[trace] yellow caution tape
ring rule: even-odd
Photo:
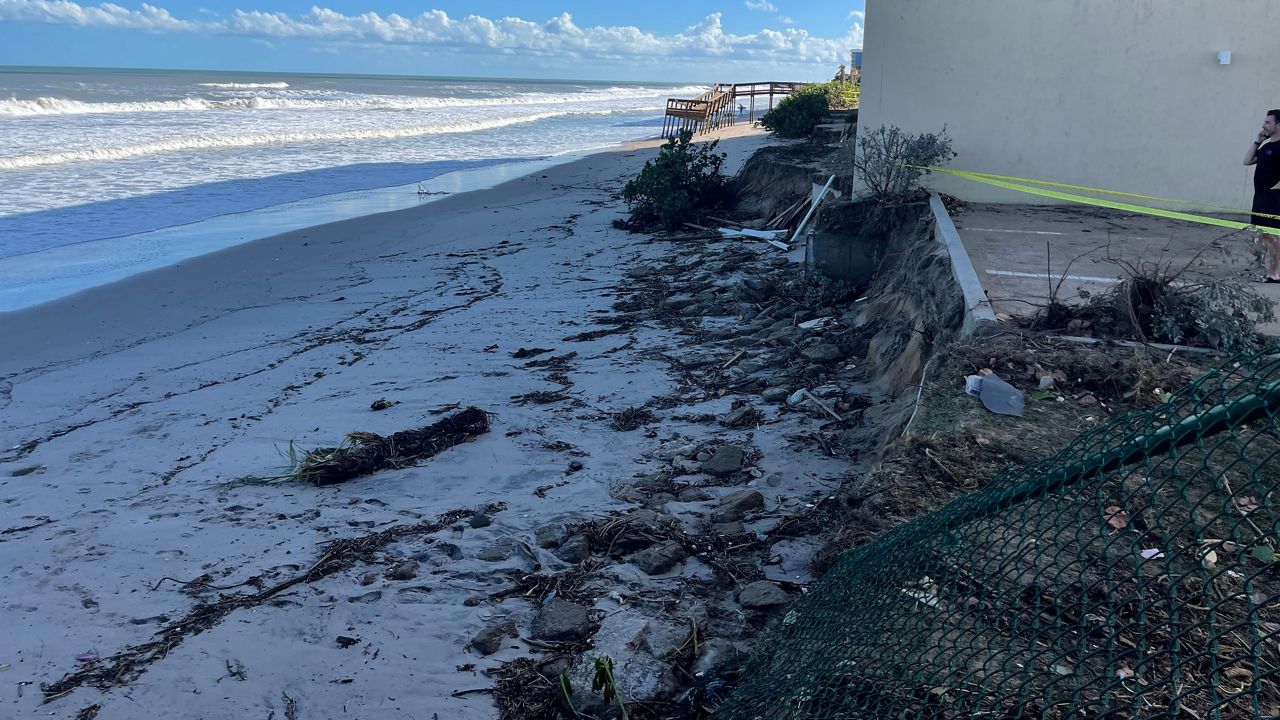
[[[969,171],[956,170],[934,166],[909,166],[919,169],[937,172],[997,187],[1054,199],[1135,213],[1227,228],[1237,230],[1258,230],[1257,225],[1201,215],[1091,197],[1049,189],[1058,188],[1172,204],[1196,204],[1144,195],[1098,188]],[[1199,203],[1201,207],[1237,214],[1250,215],[1280,220],[1280,216]]]

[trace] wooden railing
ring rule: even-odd
[[[807,83],[791,82],[757,82],[755,83],[717,84],[694,99],[668,99],[664,121],[662,137],[671,137],[682,131],[702,133],[735,123],[739,111],[748,110],[748,105],[738,105],[739,99],[746,99],[749,105],[748,121],[755,121],[755,97],[769,96],[768,108],[772,109],[774,96],[788,96],[803,87]]]

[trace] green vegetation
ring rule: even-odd
[[[630,219],[624,224],[628,229],[643,230],[661,227],[670,230],[679,228],[684,223],[696,220],[701,213],[714,207],[724,200],[727,194],[727,181],[720,170],[726,154],[716,152],[717,142],[692,144],[692,132],[684,131],[663,145],[655,159],[646,162],[640,174],[624,186],[623,197],[630,211]]]
[[[799,91],[784,99],[761,118],[761,124],[781,137],[794,138],[807,137],[828,111],[854,108],[858,107],[860,86],[852,83],[838,82],[811,83]]]
[[[897,127],[881,127],[877,130],[860,133],[856,144],[850,141],[844,150],[846,168],[856,181],[862,183],[872,199],[881,204],[906,202],[916,198],[919,193],[919,179],[930,172],[921,168],[943,165],[956,156],[944,127],[939,133],[907,134]]]

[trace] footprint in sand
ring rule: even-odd
[[[371,592],[356,596],[349,597],[347,602],[356,603],[372,603],[381,600],[382,596],[382,591],[376,590]]]

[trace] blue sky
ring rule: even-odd
[[[485,0],[477,2],[414,0],[173,0],[94,2],[70,0],[0,0],[0,65],[44,65],[597,79],[699,81],[817,80],[831,77],[852,48],[861,47],[864,0],[693,0],[595,1]]]

